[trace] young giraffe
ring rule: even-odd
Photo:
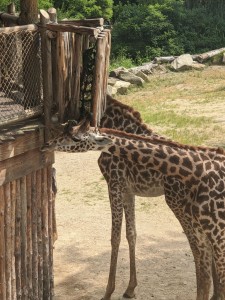
[[[200,269],[204,269],[205,277],[201,278],[203,284],[201,291],[197,296],[197,300],[209,300],[210,274],[212,262],[212,255],[215,262],[217,273],[217,290],[213,297],[214,300],[225,300],[225,241],[223,237],[225,225],[225,217],[224,200],[225,194],[224,187],[225,165],[225,155],[223,150],[214,148],[206,148],[200,147],[196,148],[154,138],[147,138],[108,129],[100,129],[101,136],[92,129],[88,133],[85,122],[83,125],[73,128],[71,132],[66,133],[52,141],[48,144],[47,149],[53,148],[58,150],[72,152],[82,152],[90,150],[99,150],[117,156],[119,161],[125,159],[138,169],[137,175],[137,180],[141,179],[138,175],[149,170],[156,170],[162,174],[166,183],[170,184],[170,179],[174,178],[180,183],[186,186],[190,193],[191,197],[186,199],[185,212],[190,216],[192,229],[196,236],[201,242],[198,244],[199,250],[202,254]]]
[[[105,300],[109,299],[115,288],[115,281],[117,260],[120,241],[121,230],[123,211],[123,207],[125,212],[126,224],[130,255],[130,279],[129,284],[124,296],[128,298],[134,297],[134,290],[137,284],[135,261],[135,245],[136,239],[135,216],[135,195],[150,197],[162,195],[165,191],[165,198],[167,203],[179,221],[188,239],[194,258],[196,269],[197,291],[197,295],[201,296],[204,284],[203,278],[211,273],[211,267],[205,276],[205,268],[199,268],[204,262],[202,259],[202,254],[199,249],[202,238],[197,237],[192,228],[190,216],[185,213],[185,207],[187,200],[190,196],[190,191],[185,188],[185,186],[174,178],[170,178],[169,183],[164,181],[161,173],[154,170],[148,170],[140,175],[142,184],[137,182],[135,174],[135,167],[130,164],[125,160],[119,161],[120,169],[115,167],[118,163],[118,157],[102,152],[98,161],[99,167],[107,182],[112,213],[112,230],[111,237],[112,251],[109,277],[105,295],[103,299]],[[101,120],[101,127],[121,130],[130,133],[139,134],[145,136],[154,136],[162,139],[166,139],[156,134],[143,123],[139,112],[135,111],[130,107],[108,96],[105,114]],[[216,275],[214,272],[214,296],[217,292]],[[117,187],[117,193],[113,192]]]

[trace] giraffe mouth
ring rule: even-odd
[[[47,152],[54,151],[55,147],[54,144],[51,144],[47,143],[39,149],[41,150],[39,151],[43,152]]]

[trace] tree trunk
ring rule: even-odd
[[[38,0],[20,0],[20,12],[21,10],[20,17],[20,24],[30,24],[37,23],[38,21]]]

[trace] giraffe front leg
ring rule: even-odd
[[[123,296],[126,298],[132,298],[136,297],[134,291],[137,285],[136,270],[135,254],[136,238],[135,214],[135,196],[131,194],[128,194],[124,196],[124,207],[126,222],[126,235],[129,247],[130,265],[130,278],[128,286]]]
[[[111,258],[109,276],[105,294],[102,300],[110,300],[111,296],[115,289],[115,283],[117,264],[118,254],[121,237],[121,231],[123,215],[123,209],[121,193],[116,189],[110,189],[110,186],[109,189],[109,193],[111,208],[112,220],[111,241]]]

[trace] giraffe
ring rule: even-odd
[[[154,170],[150,170],[142,176],[142,181],[148,184],[137,184],[135,176],[130,177],[130,174],[135,174],[135,168],[125,160],[120,161],[120,168],[124,170],[121,174],[121,170],[115,168],[118,162],[118,158],[109,154],[102,152],[98,160],[98,164],[103,175],[107,181],[112,213],[112,231],[111,235],[112,247],[110,270],[105,296],[103,299],[109,299],[114,290],[115,286],[116,267],[119,247],[122,221],[122,211],[121,206],[123,205],[125,214],[127,233],[127,237],[130,253],[130,280],[124,296],[128,298],[134,297],[134,290],[137,283],[135,261],[135,243],[136,239],[135,218],[135,195],[151,197],[162,195],[165,191],[165,198],[166,202],[179,221],[189,242],[194,258],[196,270],[197,290],[197,294],[201,296],[202,284],[201,278],[205,276],[200,266],[201,257],[198,245],[201,241],[196,238],[191,225],[191,218],[185,212],[184,207],[188,197],[190,197],[190,191],[186,189],[184,185],[173,178],[170,178],[170,183],[163,181],[162,174]],[[143,123],[139,112],[133,110],[133,108],[118,101],[107,95],[107,103],[105,112],[100,125],[102,127],[117,129],[130,133],[139,134],[145,136],[154,136],[160,139],[166,139],[155,133]],[[217,280],[215,272],[213,272],[214,290],[216,296]],[[110,190],[117,188],[117,195]]]
[[[125,159],[137,168],[137,172],[136,177],[138,181],[142,178],[137,175],[147,172],[148,169],[157,171],[162,174],[166,184],[170,185],[171,179],[175,178],[177,182],[183,184],[192,196],[187,198],[184,207],[186,214],[190,216],[192,229],[195,237],[198,240],[197,247],[201,255],[200,265],[200,269],[204,275],[201,279],[201,288],[197,293],[197,300],[209,300],[209,293],[212,261],[214,258],[217,275],[216,282],[216,294],[214,291],[213,300],[225,300],[225,285],[224,242],[222,236],[224,232],[225,220],[224,201],[225,193],[224,189],[225,155],[223,150],[215,148],[208,148],[187,146],[153,137],[143,137],[114,130],[106,129],[100,129],[100,136],[93,128],[87,132],[86,123],[83,123],[81,126],[75,127],[50,142],[44,149],[54,148],[58,150],[72,152],[82,152],[90,150],[99,150],[105,153],[109,153],[117,157],[119,161]],[[177,198],[173,196],[175,202]]]

